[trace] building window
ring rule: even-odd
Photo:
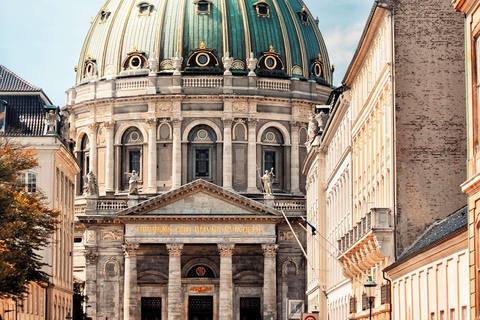
[[[209,171],[210,173],[209,165],[210,167],[209,156],[209,149],[196,149],[195,152],[195,172],[196,177],[209,177]]]
[[[269,170],[273,169],[273,172],[276,172],[276,152],[274,151],[265,151],[264,156],[264,170]]]
[[[216,136],[213,130],[209,126],[201,125],[192,130],[189,135],[188,164],[189,168],[188,175],[188,181],[193,181],[197,179],[203,179],[214,182],[215,178],[216,140]]]
[[[255,8],[258,17],[263,17],[270,18],[270,4],[264,0],[261,0],[257,2],[252,6]]]
[[[23,173],[19,178],[20,180],[20,184],[24,187],[25,191],[29,193],[33,193],[37,192],[37,174],[33,173]]]
[[[104,23],[108,18],[110,16],[111,12],[104,10],[102,10],[100,14],[100,23]]]
[[[284,156],[283,148],[284,150],[283,143],[284,143],[282,135],[278,129],[271,127],[266,130],[262,135],[262,159],[263,163],[261,163],[262,175],[266,170],[271,171],[273,167],[273,172],[275,175],[273,186],[274,189],[283,189],[284,187],[283,179],[280,178],[284,176],[283,164],[284,164],[283,158]]]
[[[261,318],[261,302],[260,298],[256,297],[246,297],[244,298],[240,298],[240,319],[243,320],[260,320]]]
[[[215,274],[211,268],[205,265],[199,265],[192,267],[187,273],[187,278],[215,278]]]
[[[144,320],[161,320],[162,318],[162,308],[161,297],[142,297],[141,300],[141,319]]]
[[[194,1],[194,3],[196,6],[196,14],[210,14],[211,12],[211,4],[212,4],[210,0],[198,0]]]
[[[144,139],[142,134],[138,128],[132,127],[125,132],[122,139],[122,151],[121,155],[122,161],[121,180],[123,189],[127,189],[128,185],[129,177],[124,173],[131,173],[135,170],[139,177],[141,183],[143,171],[142,169],[143,153],[143,143]]]
[[[142,16],[149,16],[152,10],[153,5],[147,2],[141,2],[137,5],[139,10],[139,15]]]

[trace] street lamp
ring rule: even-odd
[[[68,311],[67,316],[64,318],[67,320],[72,320],[73,318],[71,315],[70,311]]]
[[[366,282],[364,285],[369,304],[370,310],[370,320],[372,319],[372,307],[374,300],[374,295],[377,284],[375,281],[374,282],[370,273],[369,274]]]

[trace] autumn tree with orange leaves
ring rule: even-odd
[[[38,165],[34,148],[29,148],[0,136],[0,296],[12,295],[17,296],[27,291],[27,283],[32,282],[47,283],[49,277],[42,269],[46,264],[42,262],[41,249],[49,244],[52,232],[56,229],[58,212],[48,208],[45,196],[39,192],[35,193],[26,192],[19,178],[26,171],[34,168]]]

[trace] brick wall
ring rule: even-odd
[[[464,23],[461,15],[454,13],[448,0],[399,0],[394,3],[395,81],[397,203],[397,252],[399,256],[435,219],[442,218],[466,204],[466,198],[458,186],[466,180],[466,130],[465,107],[464,54]]]

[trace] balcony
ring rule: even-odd
[[[338,248],[341,253],[338,259],[342,262],[345,276],[350,278],[364,272],[387,258],[393,258],[394,248],[394,235],[393,214],[389,208],[371,208],[361,220],[346,234],[338,241]]]

